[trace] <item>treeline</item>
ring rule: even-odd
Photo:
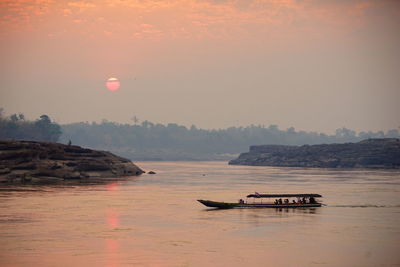
[[[199,129],[195,125],[189,128],[173,123],[165,125],[144,121],[139,125],[135,119],[135,124],[121,124],[104,120],[100,123],[94,122],[90,123],[86,122],[67,124],[61,126],[51,120],[46,114],[34,121],[28,121],[23,114],[13,114],[5,117],[0,107],[0,139],[30,140],[69,143],[91,148],[110,151],[133,160],[227,160],[236,157],[239,153],[247,151],[250,145],[276,144],[285,145],[321,144],[355,142],[370,138],[399,138],[399,131],[395,129],[385,132],[381,131],[375,132],[358,132],[345,128],[337,129],[335,133],[331,135],[315,132],[297,131],[292,127],[282,131],[277,125],[263,126],[232,127],[224,129],[212,130]]]
[[[25,120],[25,116],[21,113],[17,114],[13,114],[9,116],[4,116],[2,108],[0,111],[0,139],[28,140],[39,141],[57,142],[61,134],[61,126],[51,121],[50,117],[46,115],[41,115],[39,119],[32,121]]]
[[[386,132],[381,131],[375,132],[358,132],[345,128],[338,129],[335,134],[329,135],[322,133],[301,131],[297,131],[292,127],[285,130],[280,130],[277,125],[264,126],[232,127],[226,129],[212,130],[199,129],[195,126],[187,127],[172,123],[166,125],[153,123],[146,121],[136,125],[115,123],[104,120],[100,123],[91,123],[85,122],[62,125],[63,133],[60,140],[66,143],[70,140],[75,144],[98,149],[108,150],[134,160],[215,160],[219,159],[224,160],[232,158],[239,153],[247,151],[250,145],[274,144],[293,145],[355,142],[370,138],[400,137],[397,128]]]

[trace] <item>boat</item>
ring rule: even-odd
[[[246,196],[246,202],[242,198],[237,202],[221,202],[201,199],[197,201],[208,207],[221,209],[242,208],[302,208],[321,207],[322,203],[318,202],[315,198],[321,198],[322,196],[318,194],[260,194],[256,192],[255,194],[250,194]],[[263,199],[275,199],[274,202],[267,201],[263,201]],[[252,197],[253,201],[250,200]]]

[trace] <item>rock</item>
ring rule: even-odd
[[[2,175],[10,173],[12,171],[8,168],[1,168],[0,171],[0,175]]]
[[[153,171],[149,171],[148,174],[155,174],[157,173]]]
[[[118,177],[139,175],[144,172],[129,160],[104,151],[98,151],[84,148],[77,146],[68,146],[63,144],[42,142],[24,141],[0,140],[0,182],[21,182],[34,181],[39,182],[75,179],[106,178],[114,178]]]
[[[229,164],[236,165],[270,166],[293,167],[341,168],[376,168],[395,169],[400,168],[400,139],[392,138],[384,138],[382,139],[369,139],[357,143],[312,145],[294,146],[273,145],[251,146],[249,152],[240,154],[238,158],[230,161]]]

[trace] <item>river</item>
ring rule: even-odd
[[[136,164],[147,171],[154,170],[156,175],[145,174],[102,184],[72,184],[37,186],[2,186],[0,192],[0,266],[247,266],[400,266],[400,171],[386,170],[347,170],[230,166],[223,162],[139,162]],[[317,193],[323,195],[324,207],[309,209],[250,209],[210,210],[198,203],[196,199],[207,199],[219,201],[236,201],[255,191],[262,193]]]

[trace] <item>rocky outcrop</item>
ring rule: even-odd
[[[340,168],[400,168],[400,139],[392,138],[386,138],[384,139],[370,139],[355,143],[310,145],[296,146],[271,145],[251,146],[249,153],[243,153],[236,159],[230,161],[229,164],[236,165],[269,166],[296,167]]]
[[[36,182],[66,180],[79,179],[110,178],[139,175],[144,172],[129,160],[104,151],[98,151],[84,148],[77,146],[65,145],[56,143],[25,141],[20,141],[0,140],[0,182]]]

